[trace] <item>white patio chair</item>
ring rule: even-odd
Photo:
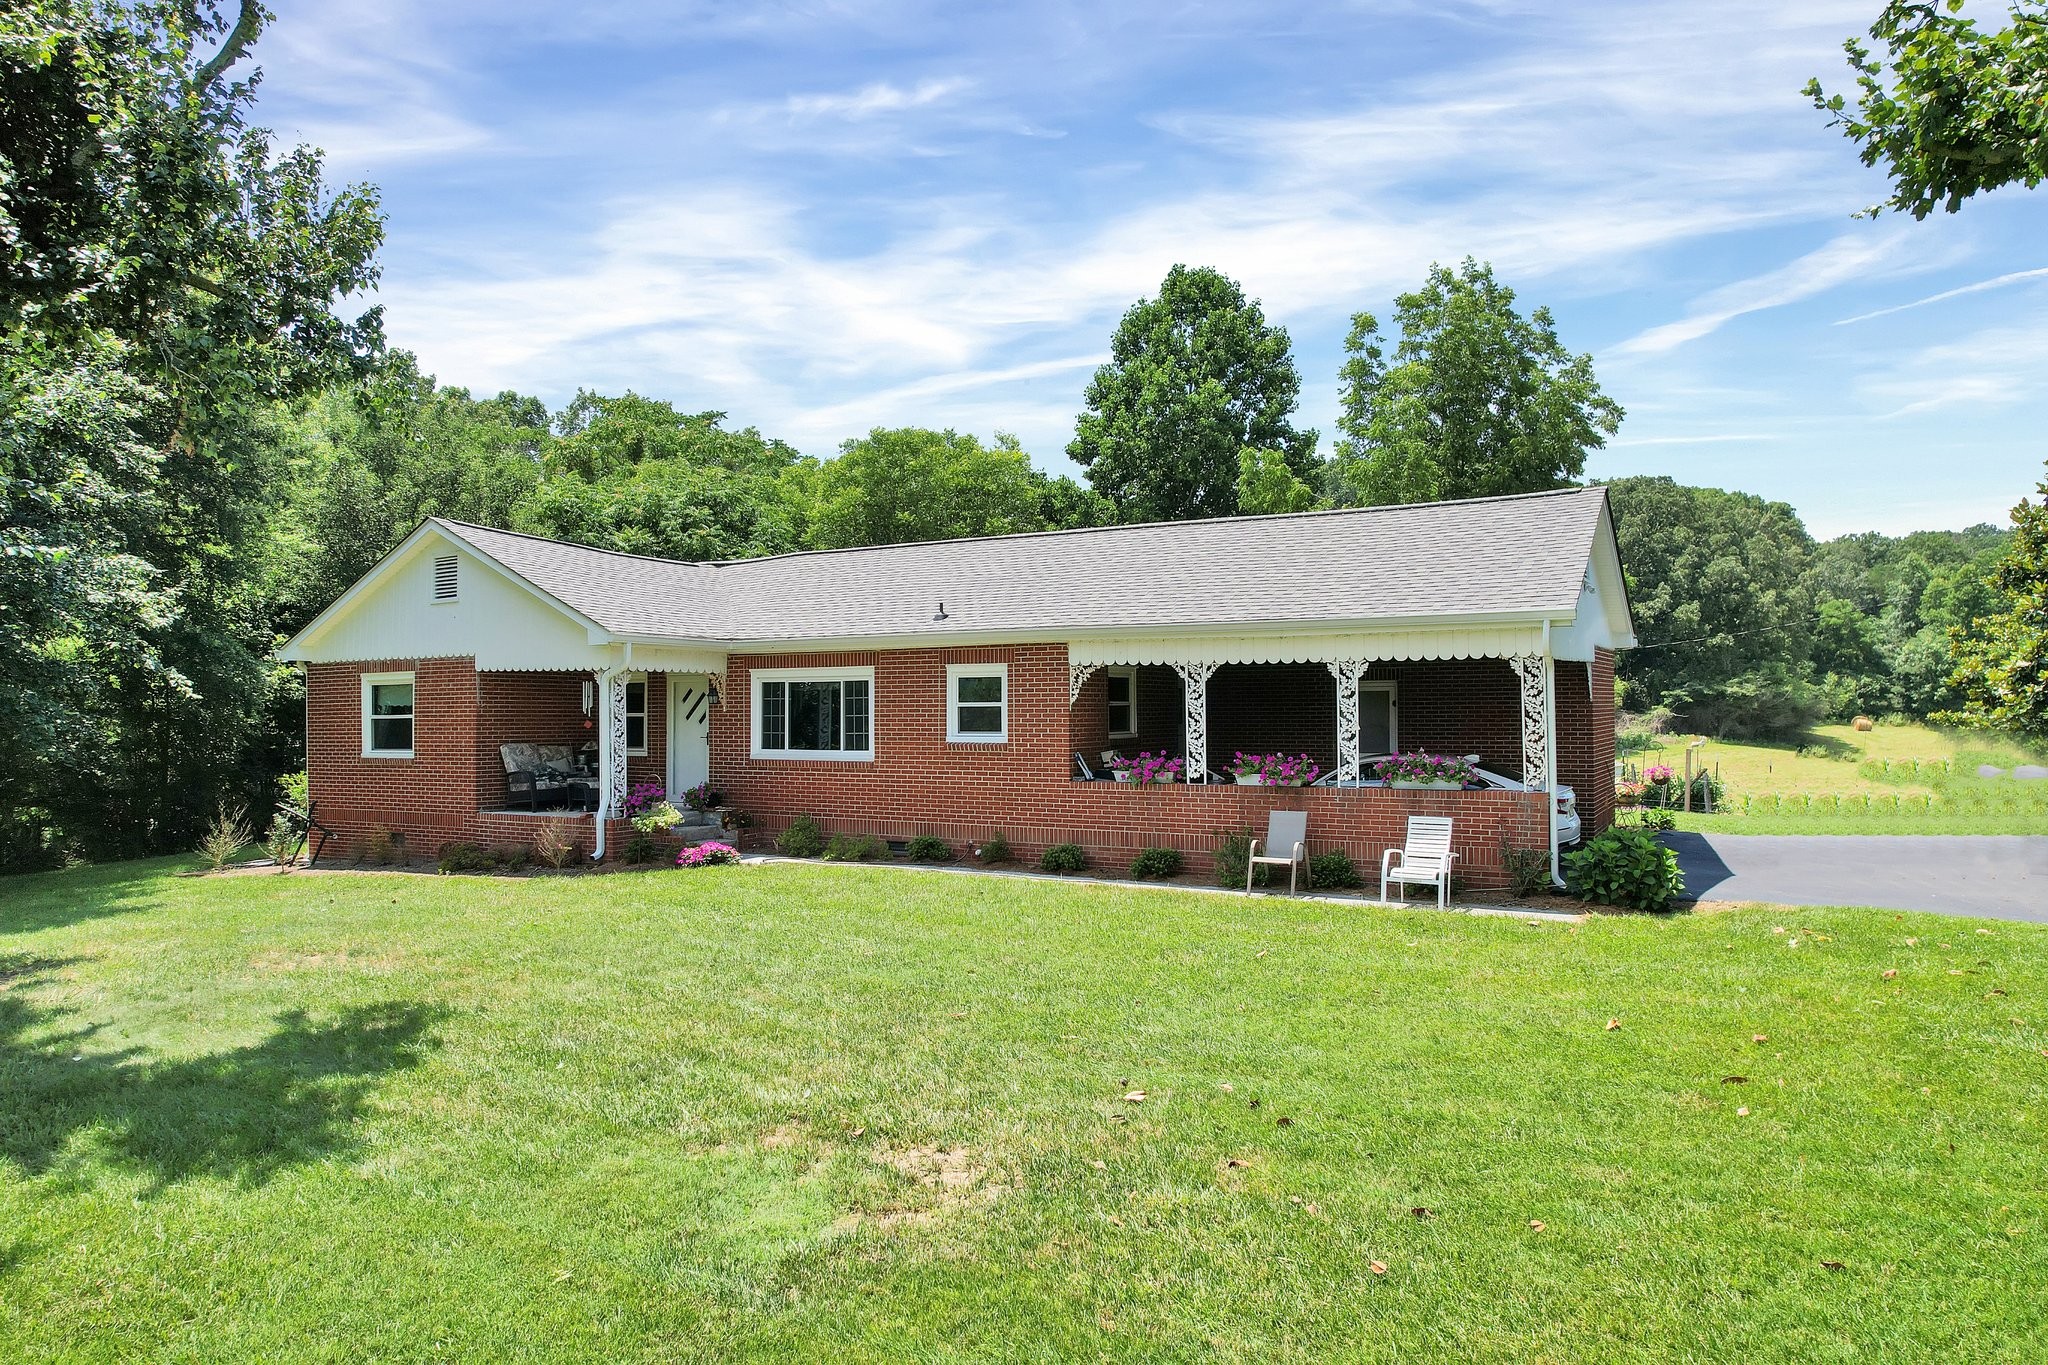
[[[1254,872],[1258,865],[1288,865],[1290,872],[1289,895],[1295,894],[1297,870],[1311,887],[1305,841],[1308,815],[1306,811],[1286,811],[1276,810],[1269,813],[1269,823],[1265,842],[1266,854],[1260,854],[1260,840],[1254,839],[1250,845],[1247,866],[1246,891],[1251,892]],[[1283,855],[1275,850],[1287,850]]]
[[[1459,856],[1451,852],[1453,820],[1447,817],[1409,816],[1405,846],[1399,849],[1386,849],[1382,859],[1381,901],[1388,900],[1387,890],[1390,882],[1401,886],[1401,899],[1405,904],[1407,884],[1433,884],[1437,887],[1439,909],[1446,908],[1452,864]]]

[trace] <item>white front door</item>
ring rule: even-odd
[[[709,681],[706,675],[670,673],[668,677],[668,792],[675,798],[690,788],[708,781],[710,776],[708,730],[710,706]]]

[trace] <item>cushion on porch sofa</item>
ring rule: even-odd
[[[528,772],[565,778],[571,774],[573,766],[571,745],[556,744],[508,743],[499,748],[506,773]]]

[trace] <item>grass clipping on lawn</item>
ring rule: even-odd
[[[360,1359],[941,1358],[1634,1360],[2024,1359],[2048,1331],[2048,1198],[2042,1178],[2048,1108],[2048,929],[1871,911],[1758,909],[1565,925],[1342,905],[785,864],[613,878],[492,882],[388,876],[176,878],[168,861],[11,879],[0,906],[0,1359],[319,1360]]]

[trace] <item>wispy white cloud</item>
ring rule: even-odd
[[[1645,329],[1610,349],[1610,354],[1621,356],[1663,353],[1710,334],[1737,317],[1801,301],[1840,286],[1868,278],[1901,260],[1907,238],[1901,233],[1843,235],[1777,269],[1722,286],[1697,299],[1685,317]],[[1929,268],[1925,260],[1917,262],[1918,268]]]
[[[1963,338],[1920,348],[1870,376],[1864,384],[1868,398],[1887,420],[1938,410],[1965,407],[1980,410],[2048,397],[2048,310],[2029,324],[1983,328]]]
[[[2004,288],[2017,284],[2048,278],[2048,268],[2039,268],[2003,274],[1997,277],[1940,292],[1908,303],[1882,308],[1840,320],[1833,325],[1842,326],[1865,321],[1965,296]]]
[[[971,84],[963,79],[956,77],[921,81],[908,88],[886,81],[876,82],[848,92],[790,95],[783,106],[791,117],[800,119],[829,118],[860,120],[883,114],[921,108],[946,100]]]

